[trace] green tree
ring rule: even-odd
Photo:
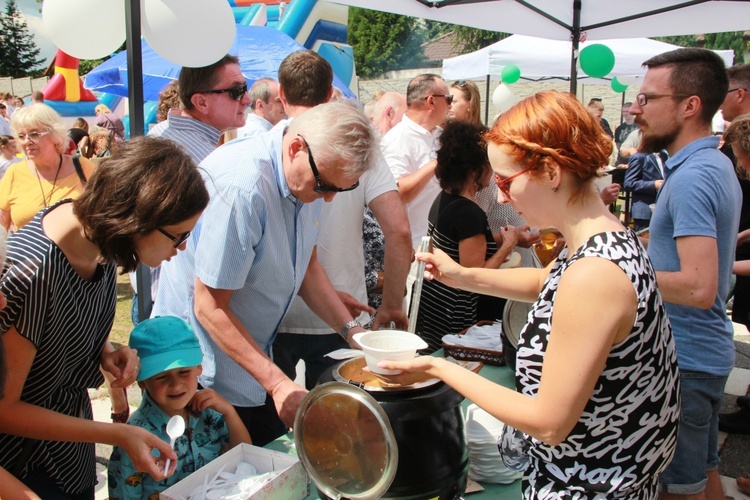
[[[704,48],[715,50],[722,49],[732,49],[734,52],[734,63],[740,63],[744,62],[744,51],[743,32],[732,32],[712,33],[701,35],[688,35],[660,37],[654,39],[683,47],[696,47],[705,41]]]
[[[464,53],[472,52],[480,49],[497,42],[511,35],[507,33],[490,31],[458,25],[451,25],[451,29],[454,34],[454,47],[458,50]]]
[[[14,0],[7,0],[5,12],[0,16],[0,75],[14,77],[33,76],[40,71],[45,59],[39,59],[40,50],[35,44],[26,22],[18,9]]]
[[[357,73],[363,77],[374,77],[391,70],[421,67],[425,63],[420,44],[424,41],[424,31],[419,20],[411,17],[365,9],[355,8],[349,8],[348,34],[348,43],[353,47]]]

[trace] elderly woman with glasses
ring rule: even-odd
[[[107,340],[113,322],[117,297],[117,270],[132,271],[141,263],[153,268],[186,248],[185,240],[210,200],[198,168],[181,147],[166,139],[142,137],[123,143],[116,153],[102,162],[87,183],[85,191],[75,200],[63,200],[39,212],[34,219],[9,238],[7,260],[0,288],[8,303],[0,313],[0,326],[9,366],[5,397],[0,403],[0,465],[28,485],[42,498],[93,498],[96,480],[94,442],[122,446],[140,471],[162,479],[167,458],[176,465],[176,456],[168,444],[146,430],[130,426],[93,421],[87,388],[101,386],[100,366],[115,377],[115,387],[124,387],[135,382],[139,368],[137,353],[124,346],[115,351]]]
[[[417,254],[418,259],[426,262],[425,277],[460,289],[534,302],[518,346],[515,392],[441,358],[425,356],[402,362],[380,362],[382,368],[424,372],[443,381],[507,424],[499,442],[505,464],[525,470],[522,488],[524,498],[657,498],[658,474],[669,464],[675,450],[679,409],[679,383],[676,354],[669,322],[647,254],[632,231],[624,227],[603,205],[593,182],[612,149],[611,141],[599,131],[597,120],[569,93],[543,92],[525,99],[500,117],[487,137],[489,158],[502,202],[509,203],[534,226],[556,226],[564,236],[569,246],[545,269],[492,269],[461,266],[443,252]]]
[[[24,155],[25,159],[9,166],[0,183],[0,223],[6,230],[13,226],[17,231],[29,222],[39,210],[51,206],[58,201],[67,198],[75,198],[83,191],[85,182],[93,173],[95,168],[92,162],[84,158],[75,159],[63,153],[68,143],[67,130],[60,116],[46,104],[36,103],[17,110],[12,116],[11,125],[14,131],[16,144]]]

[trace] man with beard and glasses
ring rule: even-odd
[[[727,377],[734,365],[733,329],[726,313],[726,300],[733,265],[741,199],[741,192],[730,160],[718,150],[719,138],[711,135],[711,120],[727,94],[728,80],[723,60],[712,51],[695,48],[686,48],[663,53],[643,63],[648,69],[636,101],[630,109],[642,133],[641,149],[647,152],[668,151],[669,157],[664,169],[665,179],[658,196],[652,220],[648,250],[672,325],[680,370],[682,407],[676,452],[672,464],[659,476],[663,498],[725,498],[718,472],[718,414]]]

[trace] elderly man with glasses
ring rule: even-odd
[[[256,445],[263,445],[283,434],[292,425],[297,408],[307,391],[293,382],[271,359],[271,349],[281,321],[298,293],[314,313],[353,344],[351,334],[361,331],[338,296],[317,259],[315,251],[323,202],[332,200],[336,194],[356,189],[361,176],[371,168],[378,156],[375,134],[363,112],[348,104],[328,103],[313,108],[297,117],[288,126],[251,139],[233,141],[219,148],[202,162],[211,199],[184,252],[195,263],[192,274],[171,273],[173,261],[165,266],[154,314],[185,315],[199,338],[204,355],[203,372],[199,380],[203,386],[213,388],[235,406]],[[167,288],[183,293],[163,303],[161,291]],[[352,246],[351,252],[363,250]]]

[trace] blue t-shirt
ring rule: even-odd
[[[676,342],[679,367],[684,370],[697,371],[719,376],[728,375],[734,365],[734,349],[732,325],[725,312],[735,251],[741,201],[741,192],[731,161],[718,150],[719,138],[706,136],[691,143],[676,153],[665,165],[665,181],[659,192],[650,228],[648,254],[656,271],[674,272],[681,270],[675,238],[691,236],[706,236],[716,239],[718,250],[718,291],[713,306],[707,310],[665,302]]]

